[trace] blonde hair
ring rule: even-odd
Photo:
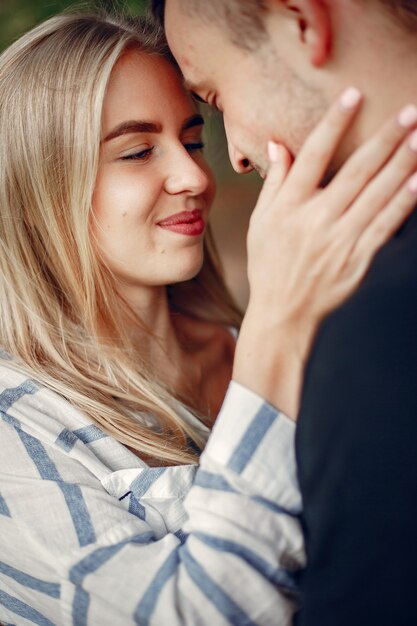
[[[162,34],[142,18],[77,13],[59,15],[38,26],[11,45],[0,58],[0,344],[5,351],[14,357],[14,366],[29,372],[31,377],[63,396],[104,430],[151,462],[170,464],[195,462],[196,455],[189,443],[191,439],[199,448],[204,445],[201,434],[180,417],[173,393],[159,382],[145,358],[133,347],[124,333],[121,312],[126,306],[117,294],[112,277],[97,257],[89,228],[92,196],[98,167],[102,107],[107,83],[115,63],[123,52],[132,47],[148,53],[169,56]],[[209,234],[205,243],[206,254],[202,270],[192,281],[170,288],[171,306],[192,316],[238,327],[241,317],[222,279],[218,258]],[[144,415],[157,417],[157,428],[147,428]],[[103,322],[109,330],[107,340],[99,337]]]

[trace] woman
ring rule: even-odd
[[[6,623],[69,624],[289,624],[295,607],[295,574],[303,564],[303,545],[298,516],[300,509],[293,456],[294,422],[271,407],[258,413],[262,399],[231,381],[235,340],[230,329],[239,327],[240,316],[222,281],[206,227],[215,185],[201,152],[202,120],[186,92],[159,36],[144,21],[88,15],[64,15],[49,20],[18,40],[0,58],[1,333],[0,512],[0,619]],[[411,211],[417,191],[405,182],[416,166],[417,158],[406,146],[406,136],[417,119],[401,126],[390,121],[373,140],[382,146],[370,164],[381,172],[401,190],[387,197],[383,228],[371,211],[366,222],[358,225],[357,206],[345,197],[336,207],[357,219],[345,228],[352,247],[375,227],[381,236],[360,255],[345,253],[350,275],[324,270],[303,298],[303,337],[311,337],[321,316],[348,295],[363,275],[370,257]],[[309,176],[309,151],[332,132],[334,146],[359,107],[345,95],[320,125],[288,177],[281,170],[271,149],[271,168],[250,229],[250,277],[262,262],[262,241],[270,225],[277,188],[300,188],[299,176],[312,185],[310,196],[316,195],[320,167],[325,168],[326,156],[318,160],[314,181]],[[244,331],[234,365],[237,379],[245,367],[250,342]],[[277,254],[283,254],[288,235],[302,230],[304,215],[282,232]],[[287,310],[291,324],[282,328],[288,346],[288,328],[295,329],[293,306],[282,294],[280,316]],[[257,312],[269,293],[256,285],[249,308]],[[290,401],[283,391],[283,404],[297,406],[297,384],[290,386]],[[406,167],[388,156],[409,154]],[[361,180],[354,189],[359,198],[369,186]],[[213,433],[209,434],[228,387],[228,393]],[[334,182],[337,191],[348,186],[342,174]],[[355,154],[356,164],[369,164],[369,155]],[[303,267],[290,284],[303,284]],[[302,257],[306,266],[313,261],[308,250]],[[323,227],[316,229],[316,253]],[[300,257],[290,248],[286,260]],[[209,440],[198,466],[198,453]],[[309,342],[302,342],[303,357]]]

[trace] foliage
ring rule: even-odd
[[[96,6],[111,8],[121,8],[135,14],[143,12],[146,7],[146,0],[105,0],[89,2],[78,2],[67,0],[1,0],[0,5],[0,50],[6,47],[22,34],[38,23],[66,9],[79,6],[83,7],[88,6],[93,8]]]

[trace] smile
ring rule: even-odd
[[[204,231],[205,227],[205,222],[202,216],[202,212],[199,208],[191,211],[185,211],[174,214],[163,220],[157,223],[158,226],[166,230],[184,235],[193,236],[201,235]]]

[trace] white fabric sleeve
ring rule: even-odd
[[[304,565],[304,550],[299,518],[301,507],[294,460],[294,423],[250,391],[232,382],[199,466],[121,469],[99,480],[79,459],[27,432],[28,415],[40,407],[36,391],[19,394],[6,410],[0,399],[0,453],[2,460],[0,471],[0,620],[8,623],[71,626],[157,626],[290,625],[296,605],[295,574]],[[38,420],[45,425],[48,420],[46,408]]]

